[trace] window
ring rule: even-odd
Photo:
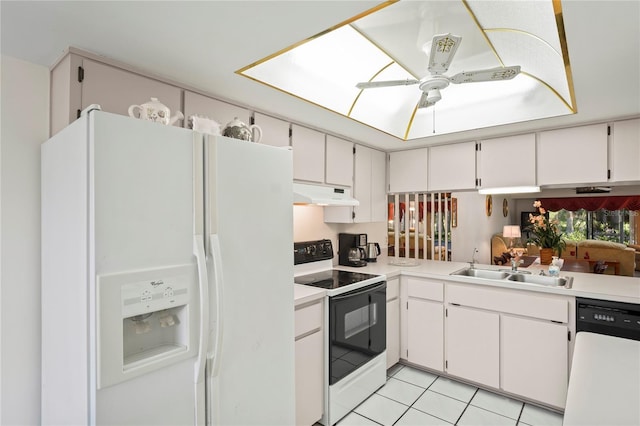
[[[567,240],[575,241],[587,239],[592,239],[609,241],[627,244],[631,244],[635,242],[637,237],[634,231],[634,223],[638,218],[639,211],[631,211],[626,209],[618,210],[613,210],[601,209],[593,211],[588,211],[584,209],[573,211],[563,209],[556,212],[550,212],[550,218],[559,220],[560,230],[564,233]]]

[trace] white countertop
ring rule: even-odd
[[[325,297],[326,293],[326,290],[319,288],[305,285],[295,284],[294,282],[294,302],[295,306],[307,303]]]
[[[469,266],[468,262],[449,262],[430,260],[415,260],[415,266],[401,266],[390,264],[398,260],[405,260],[379,256],[376,262],[371,263],[364,267],[348,267],[337,265],[333,266],[337,269],[383,275],[392,278],[399,274],[412,275],[426,278],[445,279],[452,281],[497,287],[590,298],[640,304],[640,278],[621,276],[603,275],[590,273],[566,272],[561,271],[560,276],[573,276],[572,288],[554,287],[503,280],[490,280],[461,276],[449,275],[450,273]],[[475,264],[477,269],[509,269],[504,266]],[[545,270],[548,268],[538,265],[533,265],[528,268],[520,268],[537,274],[541,268]]]
[[[618,425],[623,426],[640,425],[640,341],[626,339],[585,332],[579,332],[576,337],[572,369],[569,384],[563,426],[605,425]]]

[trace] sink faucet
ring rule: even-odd
[[[476,253],[478,253],[478,249],[476,248],[475,247],[472,255],[472,259],[470,263],[470,269],[474,269],[474,266],[477,261],[475,257]]]
[[[520,260],[516,257],[512,257],[510,261],[511,263],[511,271],[516,272],[517,272],[519,261]]]

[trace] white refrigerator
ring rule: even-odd
[[[207,136],[190,130],[109,114],[93,108],[42,145],[42,424],[164,425],[286,425],[295,423],[292,227],[292,156],[290,150],[222,137]]]

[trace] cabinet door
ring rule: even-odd
[[[371,150],[371,178],[370,182],[371,198],[371,222],[387,222],[387,216],[388,212],[387,205],[387,197],[385,185],[386,179],[386,153],[378,150]]]
[[[640,181],[640,119],[632,119],[613,123],[613,131],[610,160],[611,159],[610,169],[612,174],[611,181],[615,182],[632,181]]]
[[[444,346],[444,325],[443,304],[422,299],[410,298],[408,300],[407,325],[407,358],[409,362],[443,372]]]
[[[568,384],[568,329],[567,325],[536,320],[532,320],[502,315],[501,320],[501,389],[557,407],[564,408]]]
[[[84,79],[82,83],[82,97],[81,110],[92,104],[99,104],[104,111],[128,116],[128,108],[135,104],[139,105],[149,101],[152,96],[170,109],[172,115],[182,110],[181,97],[182,89],[138,74],[120,69],[88,59],[83,59],[82,64],[84,71]],[[183,121],[178,120],[174,125],[182,127]]]
[[[326,137],[326,170],[325,183],[332,185],[336,185],[352,187],[354,179],[354,155],[353,150],[354,146],[353,142],[348,141],[328,135]]]
[[[476,185],[475,181],[476,177],[476,146],[475,142],[468,142],[464,143],[454,144],[433,147],[430,148],[429,157],[429,167],[428,165],[429,177],[428,181],[430,191],[446,191],[470,189],[474,189]]]
[[[361,146],[356,146],[355,162],[354,197],[360,202],[359,206],[354,207],[355,214],[354,221],[360,223],[371,222],[372,216],[371,204],[372,172],[372,154],[373,150],[367,147]]]
[[[260,143],[273,146],[281,147],[290,145],[289,134],[290,126],[289,122],[278,119],[259,113],[254,113],[254,123],[261,128],[262,136]]]
[[[323,412],[323,376],[324,372],[323,363],[323,332],[319,331],[300,339],[295,342],[295,361],[296,425],[312,425],[321,419]]]
[[[522,186],[534,186],[536,182],[536,154],[535,134],[524,134],[481,141],[477,156],[477,171],[481,188],[488,188]]]
[[[399,362],[400,350],[399,327],[400,329],[399,320],[400,300],[396,298],[396,300],[388,301],[386,305],[387,309],[387,325],[386,329],[387,337],[387,346],[386,350],[387,364],[387,369]]]
[[[447,373],[496,388],[499,387],[499,315],[495,313],[480,311],[462,307],[449,305],[447,309],[446,324],[446,349]]]
[[[539,185],[584,184],[607,182],[607,124],[602,124],[585,126],[542,132],[538,134],[537,153],[537,162],[536,166]]]
[[[195,115],[203,116],[213,120],[220,124],[222,131],[227,124],[237,117],[241,121],[247,124],[250,123],[250,111],[197,93],[185,91],[184,97],[185,99],[185,116],[188,122],[188,117]]]
[[[391,152],[389,162],[389,193],[416,192],[426,192],[428,189],[427,183],[428,175],[427,171],[428,161],[428,148],[417,149],[404,151]]]
[[[294,180],[298,180],[319,183],[324,183],[325,142],[325,136],[323,133],[293,124],[292,125],[292,135],[291,139],[293,150],[293,174]]]

